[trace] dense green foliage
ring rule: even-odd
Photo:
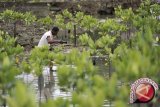
[[[32,94],[28,94],[29,89],[20,83],[14,77],[22,72],[33,73],[39,76],[43,72],[43,67],[48,65],[52,66],[54,61],[58,67],[57,74],[58,72],[59,85],[65,87],[69,90],[72,88],[74,88],[72,95],[72,99],[50,99],[46,102],[43,103],[39,106],[46,107],[69,107],[72,105],[75,107],[101,107],[104,103],[104,99],[111,100],[116,107],[128,107],[130,86],[127,84],[130,84],[136,80],[143,77],[147,77],[157,82],[160,82],[160,79],[158,78],[160,69],[159,68],[160,63],[159,59],[160,51],[160,46],[154,46],[155,39],[154,35],[159,34],[160,30],[160,22],[158,18],[160,6],[156,4],[152,4],[147,0],[142,3],[138,9],[134,13],[131,8],[127,9],[123,9],[120,7],[116,8],[116,15],[114,19],[106,19],[105,22],[100,22],[95,18],[89,15],[85,15],[84,13],[80,12],[76,12],[74,15],[67,10],[64,10],[62,13],[55,16],[55,22],[48,16],[45,18],[37,20],[38,23],[44,25],[49,25],[53,23],[63,29],[73,29],[75,24],[86,32],[77,36],[79,39],[79,45],[82,45],[83,47],[81,51],[75,48],[71,49],[70,53],[62,53],[62,48],[58,48],[52,51],[49,51],[48,47],[44,47],[40,48],[36,47],[31,51],[29,56],[27,60],[20,61],[18,57],[22,55],[23,49],[20,45],[15,45],[16,38],[11,37],[6,33],[0,30],[0,90],[7,92],[9,96],[0,95],[0,101],[7,101],[7,104],[11,107],[24,107],[26,106],[35,107],[39,105],[33,100]],[[98,67],[93,65],[91,57],[93,55],[108,55],[114,69],[114,71],[109,79],[106,79],[102,76],[98,74]],[[11,21],[20,20],[24,21],[28,24],[36,21],[36,18],[36,17],[27,12],[23,14],[9,10],[5,10],[7,11],[0,13],[0,19],[7,21]],[[122,32],[127,32],[131,30],[135,30],[129,35],[130,37],[126,40],[115,43],[116,40],[120,37]],[[125,83],[121,87],[116,85],[121,82]],[[111,52],[113,44],[115,50]],[[98,39],[94,39],[95,35],[98,36]]]

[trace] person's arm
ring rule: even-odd
[[[49,37],[48,35],[47,40],[49,44],[56,43],[68,43],[65,41],[59,40],[55,40],[51,39],[50,35]]]

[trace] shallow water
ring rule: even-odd
[[[38,85],[38,77],[32,74],[28,74],[24,73],[22,74],[17,76],[17,79],[23,80],[25,84],[30,86],[31,87],[35,90],[36,97],[37,99],[37,103],[41,98],[41,101],[45,101],[45,97],[42,92],[41,94],[42,94],[40,97],[40,91]],[[53,72],[54,84],[54,85],[51,90],[52,92],[50,97],[53,98],[61,97],[64,98],[62,97],[66,98],[70,98],[71,96],[71,92],[67,92],[61,91],[59,85],[58,87],[58,83],[57,72]],[[49,77],[50,75],[49,68],[45,67],[43,70],[44,83],[46,84],[49,83]],[[43,86],[42,87],[47,89],[45,85]]]
[[[51,82],[50,79],[50,71],[48,67],[44,67],[43,72],[43,80],[42,80],[45,85],[40,87],[38,85],[38,77],[36,75],[23,73],[23,74],[17,76],[16,78],[24,81],[25,84],[33,88],[35,93],[36,98],[36,102],[41,102],[46,101],[47,98],[51,98],[54,99],[59,98],[70,99],[72,94],[72,89],[66,91],[62,90],[65,89],[65,88],[58,86],[58,82],[57,71],[56,73],[57,66],[53,66],[52,69],[54,70],[53,74],[53,78],[54,80],[52,85],[53,85],[52,87],[48,87],[49,82]],[[99,70],[102,72],[99,72],[99,74],[104,76],[108,77],[108,72],[105,71],[109,69],[102,65],[104,65],[104,60],[100,59],[98,62],[96,58],[95,61],[96,59],[96,65],[99,66]],[[105,99],[103,107],[104,106],[105,107],[111,107],[114,105],[112,104],[107,100],[106,101]]]
[[[23,74],[17,76],[16,78],[24,81],[24,83],[30,87],[32,87],[34,90],[36,98],[35,101],[38,103],[45,101],[46,101],[47,98],[51,98],[53,99],[60,98],[67,99],[71,99],[73,89],[72,91],[72,89],[65,91],[64,92],[65,87],[62,87],[58,86],[58,82],[57,71],[56,73],[57,66],[53,66],[52,70],[53,69],[54,70],[53,75],[54,80],[52,85],[53,85],[52,87],[48,87],[48,85],[50,81],[50,71],[48,67],[44,67],[43,72],[44,85],[45,84],[41,90],[41,95],[40,93],[40,89],[38,85],[38,77],[36,75],[23,73]],[[104,66],[104,63],[106,63],[106,59],[104,58],[98,58],[94,60],[96,61],[95,65],[99,67],[98,72],[98,74],[104,76],[107,80],[110,76],[108,75],[113,72],[111,67],[110,69],[109,66]],[[114,107],[114,104],[111,102],[105,99],[103,107]],[[133,105],[129,105],[127,106],[134,107],[147,107],[144,105],[139,105],[135,104]],[[117,86],[121,86],[123,85],[120,81],[117,85]],[[44,92],[43,90],[44,88]],[[112,71],[109,71],[110,70]]]

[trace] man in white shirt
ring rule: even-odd
[[[59,40],[54,40],[53,36],[56,36],[58,33],[59,32],[59,28],[57,27],[53,27],[52,30],[46,32],[41,38],[38,44],[38,47],[46,46],[50,46],[50,44],[55,43],[66,43],[66,42]]]
[[[38,47],[49,46],[51,45],[49,44],[56,43],[67,43],[65,41],[59,40],[55,40],[54,37],[55,36],[58,34],[59,30],[59,28],[57,27],[53,27],[52,30],[48,31],[45,33],[43,35],[40,40],[38,44]],[[50,90],[47,85],[48,84],[45,84],[46,86],[45,88],[43,84],[44,84],[44,78],[43,75],[40,75],[38,78],[39,89],[41,90],[40,93],[44,95],[42,96],[45,96],[47,100],[51,95],[51,94],[49,90]],[[50,88],[53,83],[53,77],[54,76],[50,75],[51,80],[50,80],[52,84],[50,84]],[[52,67],[50,67],[50,71],[52,71]],[[52,75],[52,72],[51,73]]]

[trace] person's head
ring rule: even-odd
[[[59,33],[59,28],[57,27],[53,27],[51,31],[52,35],[57,35],[58,31]]]

